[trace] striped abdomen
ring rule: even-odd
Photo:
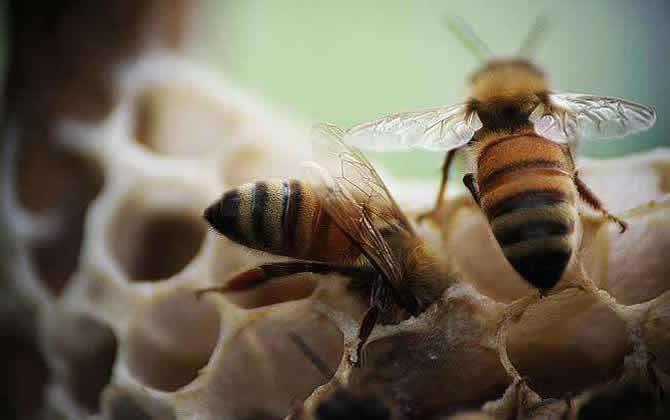
[[[533,286],[543,290],[551,289],[560,279],[571,257],[577,241],[575,232],[578,221],[575,203],[577,195],[573,180],[573,165],[570,156],[559,144],[531,134],[502,137],[489,140],[480,148],[477,160],[477,179],[482,207],[489,219],[493,233],[501,247],[505,256],[518,273]]]
[[[327,212],[323,211],[317,196],[309,184],[296,180],[271,180],[246,184],[238,188],[227,191],[222,197],[205,210],[204,217],[213,228],[230,239],[244,246],[278,255],[320,261],[343,262],[349,258],[355,258],[358,252]]]

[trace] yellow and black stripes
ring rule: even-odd
[[[336,261],[349,256],[354,250],[349,240],[341,231],[327,212],[323,209],[316,193],[310,185],[297,180],[270,180],[246,184],[226,192],[220,199],[205,210],[204,217],[213,228],[230,239],[247,247],[283,256],[321,261]]]
[[[577,215],[575,204],[576,193],[572,176],[572,162],[560,145],[531,134],[492,138],[480,148],[477,160],[478,169],[477,178],[482,207],[490,222],[493,233],[508,261],[523,278],[534,286],[544,290],[552,288],[560,279],[573,253]]]

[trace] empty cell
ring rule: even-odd
[[[86,315],[67,315],[58,321],[57,327],[50,331],[48,343],[49,351],[54,353],[64,367],[63,377],[58,380],[64,384],[75,401],[91,413],[99,412],[101,394],[106,385],[110,382],[117,353],[118,344],[116,336],[110,327],[101,322]]]
[[[115,259],[131,281],[157,281],[169,278],[183,270],[199,252],[206,233],[206,227],[203,221],[194,214],[184,211],[159,209],[135,208],[127,204],[117,215],[113,227],[110,231],[110,249]]]
[[[240,136],[239,131],[245,117],[237,107],[225,108],[220,102],[197,91],[186,84],[181,85],[177,84],[169,85],[154,84],[145,88],[135,96],[133,104],[133,135],[136,141],[154,153],[171,156],[198,156],[209,155],[225,142],[234,141]]]
[[[55,146],[46,141],[27,141],[22,143],[17,162],[16,196],[21,207],[36,213],[47,213],[59,221],[53,236],[39,239],[29,244],[28,253],[39,279],[53,295],[59,295],[66,285],[68,280],[77,268],[83,239],[84,221],[88,207],[103,187],[104,178],[100,168],[92,162],[60,147]]]
[[[196,378],[200,369],[206,365],[218,341],[220,326],[219,315],[215,307],[203,299],[196,299],[194,291],[183,290],[165,297],[159,298],[140,311],[132,323],[128,339],[128,366],[132,375],[144,385],[163,391],[174,391],[188,384]]]

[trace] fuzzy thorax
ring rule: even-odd
[[[548,91],[548,83],[542,71],[530,62],[520,59],[491,60],[482,68],[473,74],[471,78],[471,97],[476,101],[484,103],[501,99],[505,100],[534,98]]]

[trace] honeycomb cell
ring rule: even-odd
[[[161,155],[194,157],[209,154],[232,136],[240,127],[245,116],[233,109],[226,109],[222,103],[195,90],[186,84],[155,84],[146,87],[135,96],[133,104],[133,133],[136,141],[153,152]]]
[[[59,223],[52,236],[33,241],[29,246],[29,255],[40,280],[53,295],[59,295],[77,266],[82,244],[84,219],[89,205],[95,198],[103,186],[104,178],[99,167],[89,160],[43,141],[26,141],[22,145],[18,159],[16,197],[22,207],[33,212],[47,212]]]
[[[667,216],[670,212],[670,200],[643,207],[637,215],[627,218],[629,226],[624,234],[620,234],[616,228],[606,225],[600,228],[598,235],[609,242],[601,251],[601,258],[607,262],[599,274],[599,283],[608,289],[619,302],[625,304],[634,304],[643,302],[653,298],[670,289],[670,284],[668,280],[669,266],[667,258],[670,253],[670,225],[667,221]]]
[[[509,356],[519,371],[531,381],[533,389],[544,397],[562,398],[568,392],[579,392],[615,377],[628,349],[624,322],[605,306],[597,304],[584,293],[571,288],[563,291],[544,298],[537,304],[529,308],[518,323],[512,327],[508,341]]]
[[[119,214],[111,232],[111,252],[131,281],[157,281],[169,278],[183,270],[199,252],[206,233],[206,226],[196,215],[185,211],[154,209],[134,209],[129,204]]]
[[[22,207],[33,212],[41,212],[54,209],[58,210],[67,202],[80,200],[98,191],[102,185],[102,175],[100,169],[91,161],[45,139],[34,140],[21,138],[16,163],[16,198]]]
[[[159,297],[142,309],[131,324],[128,339],[128,366],[132,375],[144,385],[163,391],[174,391],[188,384],[197,377],[199,370],[206,365],[218,341],[220,326],[219,314],[214,306],[203,299],[197,299],[192,290],[182,290],[166,296]]]
[[[94,413],[99,411],[101,392],[110,381],[114,364],[116,359],[118,343],[115,335],[111,328],[101,322],[86,315],[77,315],[69,314],[60,319],[57,330],[50,331],[48,345],[50,349],[61,361],[64,367],[62,380],[73,399],[88,411]]]
[[[233,186],[237,186],[247,182],[250,182],[257,178],[259,173],[264,173],[270,175],[273,171],[272,166],[277,164],[274,164],[261,144],[252,143],[241,145],[228,153],[226,157],[222,179],[224,185]],[[235,167],[237,170],[231,171],[229,167]]]
[[[291,334],[301,337],[311,349],[330,369],[335,370],[343,355],[343,334],[333,323],[320,314],[314,312],[307,300],[280,307],[265,313],[257,313],[260,318],[249,323],[225,342],[223,350],[208,368],[207,386],[197,400],[193,400],[193,411],[216,418],[225,412],[232,418],[247,419],[260,418],[264,419],[285,417],[295,402],[304,399],[318,386],[329,380],[316,368],[291,339]]]

